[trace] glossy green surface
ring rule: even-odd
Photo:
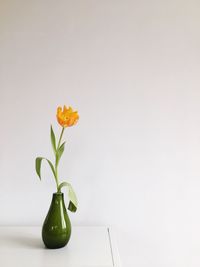
[[[63,193],[54,193],[52,199],[51,205],[50,207],[42,228],[42,238],[44,243],[47,248],[55,249],[56,248],[60,248],[66,245],[68,242],[70,238],[71,234],[71,224],[65,206]]]

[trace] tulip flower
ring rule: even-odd
[[[79,118],[78,112],[77,111],[73,111],[73,109],[71,107],[67,108],[64,104],[63,111],[61,107],[58,107],[57,110],[57,118],[58,122],[62,127],[67,128],[65,127],[70,127],[76,124]]]

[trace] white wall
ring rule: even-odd
[[[176,0],[164,1],[160,0],[124,1],[91,1],[13,0],[0,0],[0,118],[1,122],[0,145],[0,225],[41,225],[48,209],[55,186],[48,167],[44,165],[42,182],[37,178],[34,168],[34,158],[40,154],[52,158],[49,135],[49,126],[52,122],[57,134],[60,129],[54,116],[58,105],[69,104],[78,109],[80,114],[80,121],[78,125],[66,131],[67,146],[61,165],[60,175],[72,183],[79,197],[79,211],[71,216],[72,224],[85,225],[114,225],[118,230],[119,248],[124,266],[200,266],[200,258],[200,135],[200,2],[194,0],[182,1]]]

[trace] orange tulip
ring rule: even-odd
[[[57,108],[57,120],[60,125],[65,128],[68,127],[75,125],[79,119],[79,116],[77,111],[72,111],[74,110],[70,107],[68,108],[64,105],[63,109],[60,107]]]

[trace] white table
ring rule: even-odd
[[[43,244],[41,238],[41,227],[0,227],[0,266],[3,267],[76,267],[116,267],[120,266],[119,256],[117,251],[117,247],[114,238],[112,229],[105,227],[77,227],[72,227],[72,236],[67,246],[60,249],[46,249]]]

